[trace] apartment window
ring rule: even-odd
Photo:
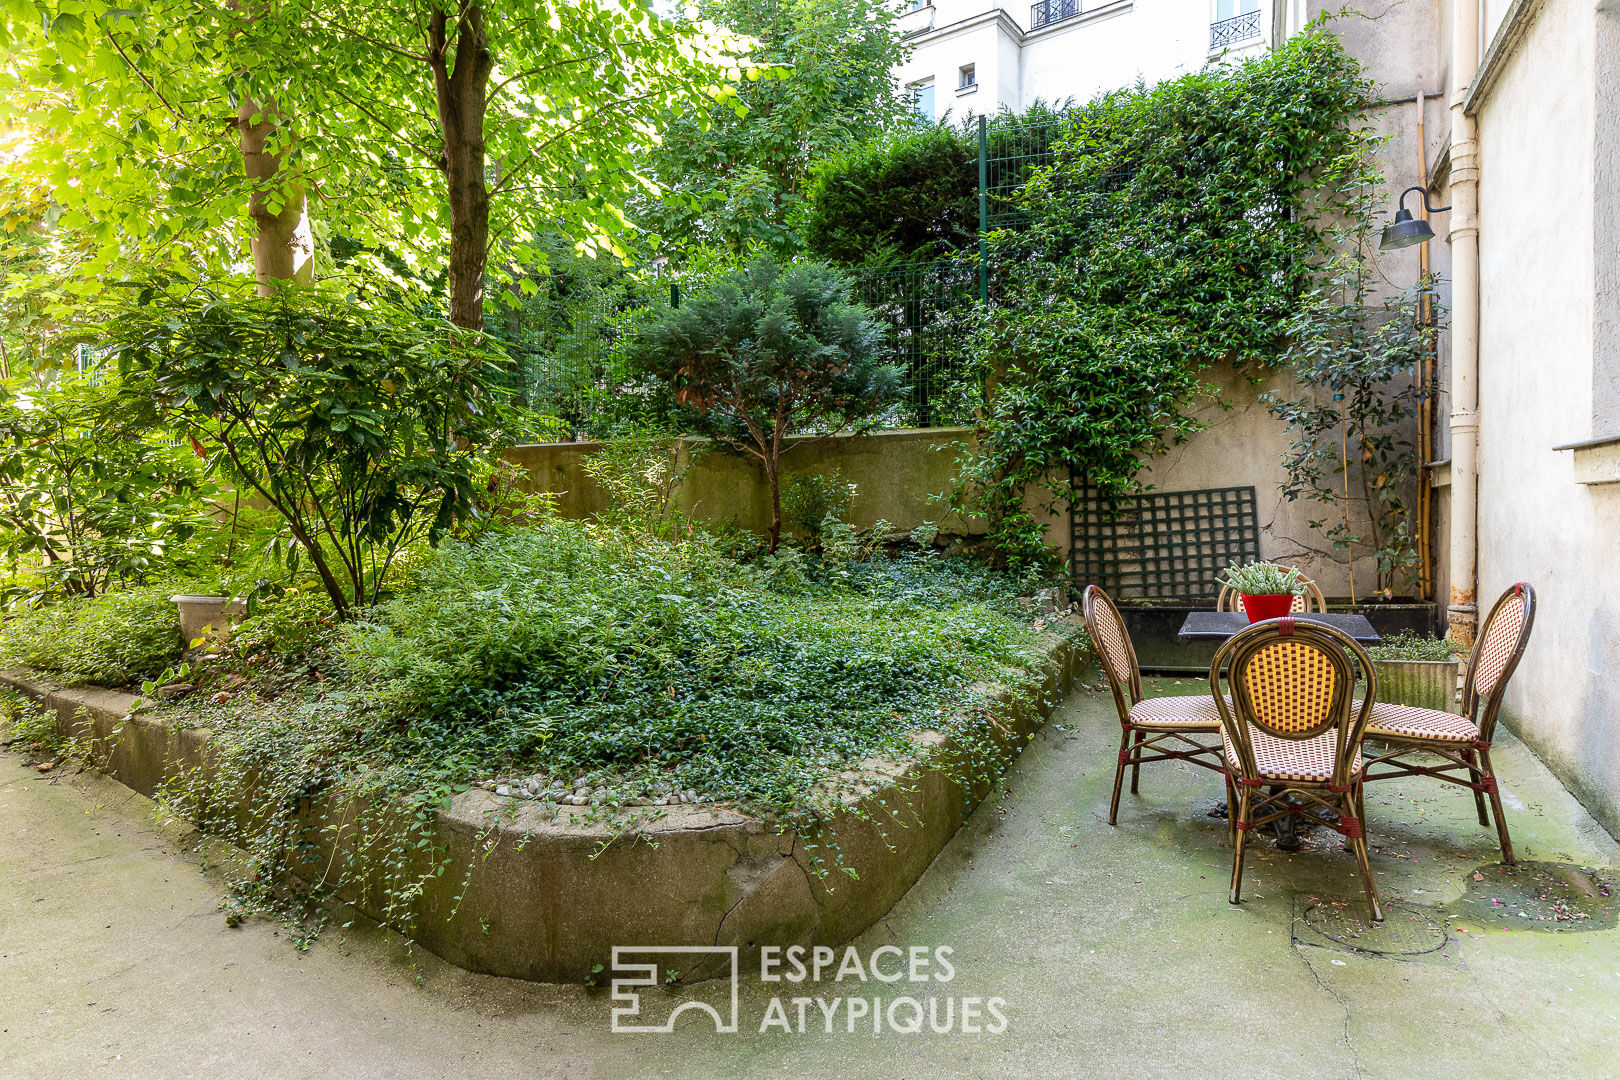
[[[1214,20],[1211,26],[1210,49],[1215,50],[1260,37],[1261,31],[1259,0],[1215,0]]]
[[[962,66],[959,70],[959,88],[969,88],[977,85],[975,63]]]
[[[935,118],[935,89],[934,80],[930,79],[911,84],[911,88],[915,107],[924,122],[932,123]]]
[[[932,6],[933,0],[910,0],[909,7],[912,10],[918,10]]]

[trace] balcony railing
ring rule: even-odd
[[[1213,50],[1260,37],[1260,11],[1256,10],[1215,22],[1211,25],[1210,40],[1210,49]]]
[[[1030,26],[1033,30],[1064,20],[1076,17],[1081,14],[1081,0],[1042,0],[1031,7]]]

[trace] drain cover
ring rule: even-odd
[[[1324,899],[1310,901],[1296,921],[1295,942],[1331,947],[1384,956],[1419,956],[1440,951],[1448,941],[1443,916],[1432,909],[1396,902],[1384,904],[1385,920],[1381,923],[1369,923],[1364,901],[1346,902]]]
[[[1448,906],[1448,913],[1463,920],[1475,920],[1492,929],[1552,932],[1580,932],[1615,928],[1620,911],[1620,899],[1613,884],[1593,868],[1549,862],[1523,862],[1513,866],[1494,864],[1478,867],[1466,876],[1464,896]]]

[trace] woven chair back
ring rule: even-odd
[[[1084,592],[1082,606],[1087,628],[1104,674],[1113,691],[1122,721],[1128,718],[1130,708],[1142,699],[1140,675],[1129,635],[1119,611],[1107,594],[1097,585],[1089,585]]]
[[[1482,699],[1486,702],[1485,713],[1476,720],[1484,738],[1489,739],[1488,726],[1493,726],[1503,692],[1527,645],[1534,619],[1536,597],[1531,585],[1521,582],[1508,588],[1499,598],[1488,615],[1471,654],[1465,679],[1462,705],[1464,714],[1473,718]]]
[[[1210,670],[1210,681],[1229,741],[1235,746],[1241,774],[1251,778],[1259,776],[1250,732],[1256,729],[1282,739],[1301,741],[1334,732],[1335,783],[1347,784],[1376,695],[1376,677],[1368,654],[1352,639],[1333,627],[1286,617],[1255,624],[1229,639],[1217,653]],[[1358,671],[1367,682],[1359,710],[1354,704]],[[1223,669],[1230,689],[1230,708],[1221,700]]]

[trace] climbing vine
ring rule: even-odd
[[[989,518],[992,537],[1010,563],[1047,559],[1043,528],[1028,504],[1058,509],[1075,498],[1068,471],[1080,472],[1103,497],[1121,497],[1140,487],[1139,473],[1150,457],[1198,428],[1188,406],[1207,389],[1199,373],[1221,362],[1252,374],[1278,363],[1287,353],[1289,326],[1334,250],[1331,225],[1376,188],[1375,137],[1355,121],[1370,102],[1371,84],[1332,34],[1318,25],[1263,58],[1102,96],[1074,112],[1048,166],[1035,171],[1017,199],[1022,222],[988,238],[996,293],[978,321],[974,344],[988,400],[954,500],[958,508]]]

